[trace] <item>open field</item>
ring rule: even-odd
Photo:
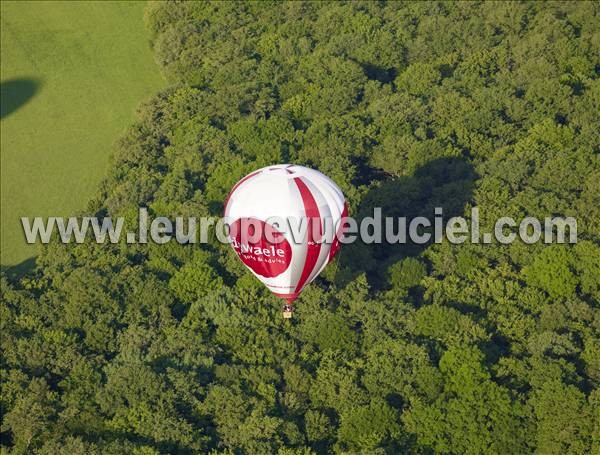
[[[105,173],[112,144],[131,121],[136,104],[159,89],[163,83],[153,59],[143,21],[144,2],[24,2],[2,1],[1,6],[1,72],[2,94],[1,147],[1,266],[14,266],[35,256],[39,246],[26,244],[20,222],[20,216],[66,216],[81,210]]]

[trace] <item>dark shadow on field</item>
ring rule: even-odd
[[[398,233],[398,217],[406,217],[406,243],[389,244],[386,240],[385,229],[382,229],[382,243],[366,244],[358,238],[354,243],[342,247],[340,254],[340,269],[336,277],[336,281],[341,278],[342,282],[352,279],[362,273],[366,273],[370,284],[375,289],[383,289],[386,285],[387,270],[390,265],[404,258],[417,256],[435,240],[433,230],[436,206],[442,208],[442,225],[444,229],[448,220],[455,216],[462,216],[466,203],[471,199],[474,180],[478,178],[471,164],[462,158],[453,157],[435,159],[417,169],[413,176],[396,177],[381,181],[380,185],[369,192],[363,199],[361,205],[351,212],[358,224],[366,217],[374,217],[374,208],[381,207],[382,226],[385,228],[385,217],[394,217],[393,232]],[[419,244],[412,242],[408,234],[409,225],[412,219],[420,216],[425,217],[432,223],[432,227],[418,232],[431,232],[431,238],[427,243]]]
[[[0,272],[6,275],[9,280],[17,280],[31,271],[35,268],[36,262],[36,257],[31,257],[18,264],[11,266],[0,265]]]
[[[1,82],[0,87],[0,118],[4,119],[4,118],[17,110],[29,102],[35,95],[41,86],[41,81],[34,78],[16,78]]]

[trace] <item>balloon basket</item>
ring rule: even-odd
[[[285,303],[282,308],[282,314],[284,319],[291,319],[293,314],[293,306],[289,303]]]

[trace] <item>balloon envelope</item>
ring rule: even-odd
[[[316,170],[296,165],[285,164],[265,167],[249,174],[238,182],[231,191],[225,203],[224,216],[229,219],[231,244],[238,256],[254,275],[276,295],[292,303],[300,293],[324,268],[333,259],[339,248],[338,236],[341,232],[341,219],[347,216],[347,205],[340,189],[331,179]]]

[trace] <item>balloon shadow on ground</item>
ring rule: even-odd
[[[361,205],[354,210],[354,216],[359,226],[364,217],[374,217],[374,208],[381,208],[382,230],[382,242],[367,244],[358,237],[354,243],[342,247],[340,255],[340,274],[343,281],[350,280],[365,272],[373,289],[383,289],[386,285],[387,270],[390,265],[404,258],[418,256],[435,241],[433,229],[429,228],[422,231],[431,233],[430,239],[425,243],[416,243],[409,238],[408,231],[411,220],[417,217],[426,217],[434,227],[435,207],[442,208],[443,229],[449,219],[456,216],[463,216],[465,205],[471,200],[474,182],[477,176],[472,165],[462,158],[450,157],[435,159],[418,168],[413,175],[391,178],[381,181],[379,186],[369,191],[363,199]],[[406,243],[387,243],[386,238],[386,217],[393,217],[393,234],[399,233],[398,217],[406,217]]]
[[[24,260],[18,264],[10,266],[4,265],[0,265],[0,272],[6,275],[7,278],[12,281],[15,281],[22,277],[34,269],[36,264],[36,256]]]
[[[17,110],[29,102],[39,90],[41,86],[41,81],[34,78],[14,78],[0,83],[0,118],[3,119]]]

